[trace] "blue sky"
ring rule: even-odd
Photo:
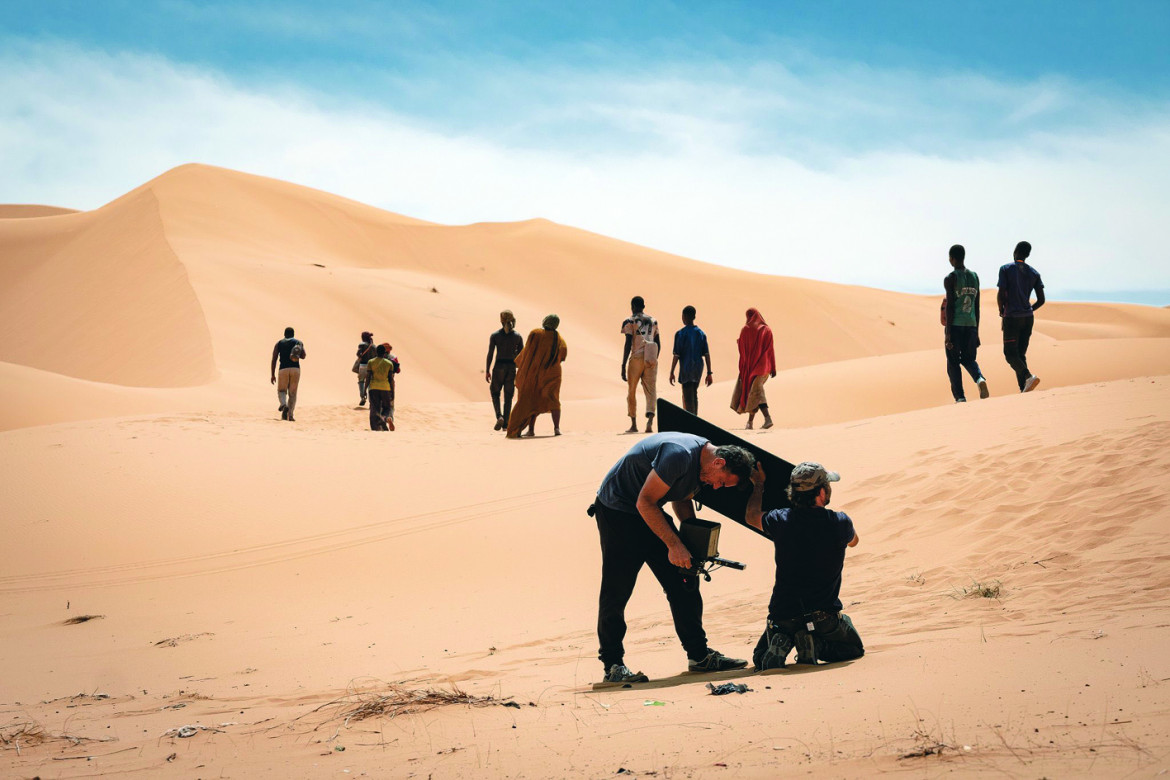
[[[172,166],[196,160],[324,188],[398,212],[448,223],[544,217],[711,262],[755,270],[912,291],[932,291],[945,271],[945,247],[960,241],[987,282],[1018,239],[1029,239],[1052,292],[1170,304],[1170,270],[1160,245],[1170,196],[1170,2],[491,3],[259,2],[0,2],[0,201],[96,207]]]

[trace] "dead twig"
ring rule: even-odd
[[[347,727],[351,723],[375,717],[394,717],[425,712],[442,706],[457,705],[480,707],[506,704],[510,698],[504,699],[488,696],[477,696],[466,693],[454,685],[449,690],[435,689],[410,689],[397,684],[387,684],[383,690],[359,690],[352,687],[346,696],[326,703],[297,718],[331,709],[336,710],[325,721],[344,720],[340,727]]]

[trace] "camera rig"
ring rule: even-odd
[[[682,521],[679,525],[678,533],[681,540],[691,554],[692,563],[691,568],[687,570],[686,578],[690,587],[697,587],[700,575],[706,581],[711,581],[711,572],[719,568],[729,568],[742,571],[746,568],[746,564],[720,557],[718,551],[718,543],[721,526],[717,523],[695,518]]]

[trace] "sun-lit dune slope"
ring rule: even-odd
[[[291,324],[308,347],[303,380],[315,400],[336,403],[353,395],[352,356],[360,330],[370,329],[400,355],[411,394],[417,402],[482,400],[485,345],[501,308],[511,308],[524,334],[548,312],[558,312],[569,348],[563,395],[569,400],[620,394],[621,322],[631,296],[640,293],[661,322],[668,348],[683,305],[694,304],[709,336],[717,381],[733,379],[736,363],[735,341],[747,306],[758,306],[775,331],[781,369],[940,348],[938,298],[743,272],[690,260],[542,220],[445,226],[404,217],[310,188],[208,166],[188,165],[174,169],[96,211],[40,219],[0,220],[0,360],[106,383],[168,387],[207,383],[264,384],[272,345]],[[1170,312],[1149,307],[1052,303],[1038,320],[1037,339],[1170,338]],[[60,346],[81,341],[85,348],[64,354]],[[994,277],[994,268],[978,268],[985,278]]]
[[[143,189],[94,211],[36,219],[0,220],[0,360],[90,380],[132,386],[173,387],[206,383],[215,377],[216,368],[207,326],[198,300],[189,283],[185,267],[169,247],[154,194]]]

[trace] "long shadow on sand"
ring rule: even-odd
[[[690,684],[705,684],[709,682],[717,685],[726,681],[747,678],[772,679],[779,677],[808,674],[849,665],[855,661],[847,661],[828,664],[821,664],[817,666],[801,665],[791,665],[783,669],[770,670],[759,672],[749,669],[705,673],[685,672],[673,676],[657,679],[644,683],[611,683],[599,682],[586,689],[579,689],[577,693],[607,691],[636,690],[648,690],[673,687]]]

